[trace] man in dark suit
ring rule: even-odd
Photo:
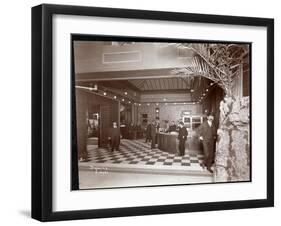
[[[185,143],[187,139],[188,133],[186,127],[185,127],[183,122],[180,122],[179,125],[179,132],[178,136],[179,142],[179,150],[180,154],[178,155],[183,156],[185,155]]]
[[[136,129],[134,124],[132,123],[131,123],[128,129],[129,131],[129,139],[135,139],[136,137]]]
[[[151,126],[152,126],[150,122],[148,122],[146,129],[146,139],[145,143],[148,142],[152,141],[151,140]]]
[[[114,149],[118,151],[119,150],[120,140],[120,128],[118,127],[116,122],[113,122],[113,126],[114,127],[110,128],[109,133],[109,137],[108,137],[110,141],[111,146],[111,150],[113,153]]]
[[[168,132],[175,132],[177,129],[177,127],[174,121],[172,121],[170,126],[169,127]]]
[[[157,132],[157,125],[155,121],[153,121],[151,125],[151,133],[150,131],[152,141],[151,142],[151,149],[155,149],[156,140]]]
[[[206,121],[202,123],[202,125],[198,128],[198,132],[199,138],[202,142],[203,146],[204,158],[204,166],[206,166],[208,171],[212,173],[213,173],[213,170],[211,168],[212,165],[214,160],[214,148],[216,137],[216,130],[213,122],[214,120],[214,116],[210,114],[208,114],[207,119]]]

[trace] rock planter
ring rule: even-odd
[[[215,169],[215,182],[236,181],[246,181],[250,180],[250,153],[249,140],[250,142],[249,111],[250,107],[249,102],[249,97],[244,97],[239,100],[235,100],[235,98],[231,97],[225,97],[223,101],[221,101],[220,106],[220,123],[218,131],[218,138],[216,146]]]

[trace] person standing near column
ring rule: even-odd
[[[157,133],[159,133],[160,126],[160,122],[159,117],[156,117],[155,123],[156,133],[155,140],[155,144],[159,145],[158,144],[158,138]]]
[[[186,127],[185,127],[183,122],[180,122],[179,125],[179,132],[178,136],[179,142],[179,153],[180,151],[179,155],[181,156],[184,156],[185,154],[185,143],[187,139],[188,133]]]
[[[215,127],[213,121],[214,121],[214,117],[213,115],[209,113],[207,116],[207,120],[204,122],[202,124],[198,129],[198,132],[199,138],[202,142],[203,146],[204,158],[204,166],[206,166],[208,171],[212,173],[213,173],[213,170],[211,168],[213,163],[214,157],[214,148],[216,137],[216,132]]]
[[[151,149],[155,149],[156,139],[156,134],[157,136],[156,129],[157,129],[156,127],[156,123],[154,120],[151,125],[151,133],[150,131],[151,137],[151,141],[152,139],[151,144]]]
[[[113,126],[109,131],[109,135],[108,139],[110,140],[111,148],[112,153],[114,150],[119,151],[120,139],[120,129],[117,125],[117,122],[113,122]]]
[[[145,143],[146,143],[151,141],[151,129],[152,125],[151,125],[150,121],[148,121],[146,129],[146,138]]]

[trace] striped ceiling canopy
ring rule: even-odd
[[[186,79],[175,77],[177,78],[167,78],[147,79],[138,79],[130,80],[128,81],[138,89],[142,91],[161,90],[183,90],[181,89],[187,90],[193,88],[194,82],[195,81],[189,80],[184,80]]]

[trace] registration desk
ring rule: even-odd
[[[157,138],[158,148],[163,151],[171,153],[177,153],[178,151],[178,141],[177,136],[179,135],[175,134],[163,133],[159,132],[158,134],[157,132]]]
[[[171,153],[179,153],[179,149],[178,148],[179,142],[177,138],[179,136],[176,134],[163,133],[159,132],[161,133],[157,133],[157,136],[158,148],[163,151]],[[185,144],[186,152],[188,151],[192,153],[192,152],[199,153],[197,152],[201,153],[202,151],[202,145],[200,142],[198,136],[194,133],[196,132],[190,132],[188,136]]]

